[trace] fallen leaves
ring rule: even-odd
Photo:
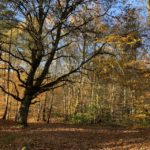
[[[57,150],[61,150],[65,149],[70,150],[88,150],[86,149],[95,150],[150,150],[150,129],[144,129],[140,130],[136,129],[122,129],[106,128],[96,125],[82,125],[60,124],[31,124],[29,128],[25,129],[21,129],[17,128],[13,122],[9,122],[0,121],[0,150],[20,150],[25,144],[29,149],[36,150],[50,150],[52,149]]]

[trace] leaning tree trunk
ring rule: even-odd
[[[17,123],[23,126],[24,127],[28,126],[27,125],[27,121],[28,117],[29,109],[31,102],[32,99],[31,96],[25,96],[25,97],[21,103],[19,110],[17,119]]]

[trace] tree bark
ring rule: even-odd
[[[23,126],[24,127],[28,126],[27,121],[28,117],[29,109],[31,102],[32,99],[31,96],[27,96],[29,95],[25,96],[24,100],[22,101],[20,106],[17,119],[17,123]]]

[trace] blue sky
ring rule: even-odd
[[[108,14],[110,14],[112,16],[118,16],[122,14],[122,12],[123,14],[125,9],[128,5],[131,8],[137,8],[135,9],[139,11],[136,11],[139,13],[139,17],[143,25],[144,23],[146,26],[147,17],[148,14],[147,11],[146,1],[148,0],[117,0],[110,10]],[[106,18],[109,20],[106,20],[110,23],[113,23],[113,19],[110,17]]]
[[[146,0],[124,0],[125,2],[124,4],[123,0],[117,0],[117,3],[112,7],[111,11],[113,11],[117,14],[121,13],[121,10],[122,12],[127,5],[131,7],[132,8],[140,9],[139,10],[141,14],[142,12],[142,15],[146,15],[147,13],[146,4]]]

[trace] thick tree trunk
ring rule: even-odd
[[[31,96],[26,96],[22,102],[21,103],[19,110],[17,119],[17,123],[23,126],[24,127],[26,127],[28,125],[27,122],[28,117],[29,109],[31,102],[32,99]]]

